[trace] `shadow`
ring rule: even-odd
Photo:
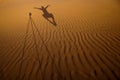
[[[0,80],[4,80],[4,74],[2,69],[0,67]]]
[[[40,53],[37,51],[41,49],[39,48],[38,47],[38,43],[36,42],[38,38],[36,37],[34,36],[36,36],[35,32],[39,33],[38,34],[38,36],[42,42],[41,47],[41,48],[44,47],[45,47],[45,48],[47,52],[47,54],[50,58],[53,63],[54,67],[57,72],[55,73],[57,74],[59,79],[57,80],[63,80],[63,77],[55,61],[55,56],[51,55],[51,53],[46,44],[45,41],[44,41],[42,36],[35,22],[32,17],[32,13],[29,13],[29,17],[30,23],[32,30],[33,37],[36,50],[36,55],[39,57],[37,57],[39,61],[39,64],[40,68],[39,68],[42,76],[42,80],[45,80],[44,72],[42,72],[41,68],[42,70],[41,65],[41,61],[39,55]],[[54,25],[56,25],[55,22]],[[52,16],[52,18],[53,18],[53,17]],[[52,23],[53,23],[53,22],[52,21]]]
[[[23,64],[25,60],[24,56],[25,56],[27,44],[29,33],[31,28],[32,32],[33,38],[36,51],[36,56],[37,56],[36,60],[38,61],[39,65],[39,71],[41,74],[42,77],[43,75],[43,73],[41,71],[41,61],[39,57],[40,52],[39,51],[36,37],[34,27],[34,25],[32,21],[32,16],[31,18],[32,14],[33,13],[29,13],[29,18],[27,26],[25,33],[24,41],[23,46],[21,58],[20,57],[21,60],[19,68],[19,72],[17,78],[15,79],[20,80],[25,76],[21,75],[24,74],[22,72]],[[40,78],[43,80],[45,79],[42,79],[43,77]]]
[[[42,11],[43,13],[43,15],[42,16],[48,21],[55,26],[57,26],[55,19],[53,14],[48,12],[47,9],[49,6],[50,5],[45,6],[47,7],[41,6],[41,8],[34,7],[34,9],[37,9]]]
[[[60,80],[63,80],[63,77],[54,59],[55,59],[55,56],[51,55],[51,53],[48,48],[44,40],[43,39],[43,38],[35,22],[32,17],[32,13],[30,11],[29,16],[29,18],[26,30],[25,32],[25,36],[23,45],[22,54],[20,60],[21,62],[20,63],[19,72],[17,76],[16,80],[21,80],[26,76],[24,75],[23,74],[23,69],[22,71],[24,63],[24,58],[26,51],[26,46],[28,38],[29,32],[32,32],[29,30],[32,30],[33,39],[35,48],[36,50],[35,49],[36,53],[35,52],[36,56],[36,60],[38,61],[39,70],[38,71],[40,72],[41,76],[41,80],[45,80],[45,78],[44,74],[45,74],[42,70],[42,66],[41,68],[42,64],[42,59],[39,58],[42,58],[38,56],[41,56],[40,50],[41,52],[42,48],[42,47],[46,47],[45,48],[47,52],[47,54],[50,58],[53,63],[54,66],[57,72],[56,73],[58,76]],[[43,44],[40,43],[38,44],[37,40],[39,36],[39,39],[40,37],[40,39],[42,43]],[[38,35],[38,36],[38,37],[37,38],[37,35]],[[36,36],[36,32],[37,34]],[[39,47],[40,45],[41,47]]]

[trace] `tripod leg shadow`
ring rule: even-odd
[[[42,43],[42,46],[45,46],[47,53],[47,54],[51,59],[53,62],[54,67],[55,66],[57,73],[59,76],[57,76],[61,79],[63,79],[63,77],[60,71],[59,70],[59,69],[56,64],[55,59],[54,61],[55,56],[51,55],[51,53],[48,48],[43,39],[35,23],[33,19],[32,20],[33,24],[35,29],[37,30],[38,34],[41,39]]]
[[[16,79],[20,80],[21,78],[22,70],[24,59],[24,57],[26,50],[25,50],[27,42],[28,32],[29,34],[29,28],[30,20],[29,18],[26,30],[24,39],[22,52],[20,60],[20,64],[19,71],[18,75]]]

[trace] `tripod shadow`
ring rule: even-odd
[[[38,60],[39,66],[39,70],[41,74],[42,77],[40,78],[44,78],[43,77],[43,72],[41,72],[41,61],[39,55],[42,48],[41,46],[39,49],[39,46],[37,42],[36,34],[34,33],[36,33],[35,30],[36,28],[38,33],[39,33],[38,29],[35,24],[31,16],[32,16],[32,13],[29,13],[29,18],[26,30],[25,34],[24,43],[23,42],[24,45],[23,46],[22,55],[20,59],[22,60],[20,60],[21,62],[20,63],[19,72],[17,77],[16,80],[22,80],[23,76],[22,78],[22,72],[23,74],[22,69],[22,68],[24,64],[23,64],[25,61],[25,57],[24,59],[25,55],[25,54],[27,51],[26,52],[27,48],[26,49],[27,45],[27,42],[29,38],[29,32],[32,32],[29,30],[32,30],[33,39],[36,53],[35,53],[37,57],[36,58],[37,62]],[[41,79],[43,80],[45,79]],[[33,68],[32,67],[32,69],[33,69]]]
[[[42,42],[42,44],[41,44],[41,49],[44,46],[46,48],[47,54],[51,59],[53,61],[53,64],[55,66],[55,69],[56,69],[57,73],[59,76],[58,76],[59,80],[63,80],[63,77],[60,71],[59,71],[59,68],[58,68],[54,59],[55,59],[55,56],[51,55],[51,52],[49,50],[44,40],[43,40],[43,37],[41,36],[40,31],[38,29],[33,19],[32,19],[31,14],[29,14],[30,15],[30,19],[31,19],[32,31],[33,31],[34,40],[36,45],[36,51],[37,51],[37,42],[36,42],[35,33],[34,33],[35,32],[34,29],[37,31],[38,35]],[[43,72],[41,72],[42,74],[41,74],[43,76],[43,79],[42,80],[46,80],[44,79],[46,77],[43,75]],[[39,61],[39,65],[41,62]],[[39,50],[40,48],[38,48]],[[33,28],[35,28],[33,29]],[[39,56],[39,54],[38,55]],[[39,59],[39,57],[38,58]],[[41,69],[41,68],[40,68]],[[41,71],[41,70],[40,70]]]
[[[38,9],[42,11],[43,13],[43,15],[42,16],[48,21],[55,26],[57,26],[55,19],[53,14],[48,12],[47,9],[49,6],[49,5],[45,7],[43,6],[41,6],[41,8],[34,7],[34,9]]]

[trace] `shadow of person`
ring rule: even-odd
[[[47,9],[49,6],[50,5],[45,6],[47,7],[41,6],[41,8],[34,7],[34,9],[38,9],[42,11],[43,13],[43,15],[42,16],[52,24],[55,26],[57,26],[55,19],[53,14],[48,12]],[[52,20],[51,21],[51,19],[52,19]]]

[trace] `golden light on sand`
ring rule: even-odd
[[[120,20],[120,4],[118,0],[0,0],[0,80],[109,80],[119,80],[120,78]]]

